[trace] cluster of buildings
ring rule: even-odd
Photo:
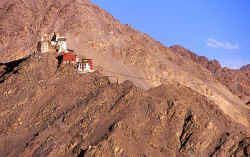
[[[49,34],[44,34],[41,38],[40,43],[39,41],[38,51],[42,53],[49,53],[54,52],[58,53],[59,59],[60,59],[60,63],[65,64],[71,64],[75,67],[78,72],[84,72],[82,73],[90,72],[94,72],[93,65],[93,60],[82,57],[75,54],[74,54],[72,50],[68,50],[66,40],[66,38],[62,36],[58,33],[53,33]]]

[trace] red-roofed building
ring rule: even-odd
[[[74,54],[70,53],[63,53],[62,62],[65,63],[70,63],[75,64],[76,63],[76,59],[78,57]]]

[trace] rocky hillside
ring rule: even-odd
[[[113,81],[118,79],[119,83],[129,79],[137,86],[144,89],[149,89],[160,85],[166,82],[178,82],[192,89],[205,96],[216,103],[227,114],[244,125],[248,125],[248,119],[240,115],[240,121],[237,113],[245,109],[243,102],[217,81],[214,77],[207,69],[196,64],[190,59],[184,57],[161,44],[145,34],[139,32],[127,25],[121,24],[108,13],[86,0],[57,0],[53,1],[47,0],[39,0],[35,1],[31,0],[22,1],[16,0],[11,1],[3,0],[1,3],[1,21],[0,26],[1,42],[1,62],[5,62],[22,58],[34,52],[37,48],[37,44],[41,34],[51,32],[58,32],[65,35],[68,40],[68,47],[77,53],[93,59],[96,65],[103,67],[102,74],[110,76],[113,76]],[[235,104],[237,104],[237,108],[234,108]]]
[[[247,70],[250,71],[250,64],[243,66],[239,69],[243,70]]]
[[[249,156],[249,138],[250,108],[219,81],[211,71],[193,60],[180,54],[156,41],[147,35],[139,32],[127,25],[121,24],[108,13],[86,0],[14,0],[10,1],[1,0],[0,5],[0,67],[0,146],[0,153],[4,156],[86,156],[140,156]],[[76,73],[70,65],[59,67],[55,54],[33,55],[36,51],[39,39],[42,33],[58,32],[66,36],[69,49],[74,49],[76,53],[93,59],[97,72],[83,75]],[[24,58],[31,54],[30,58]]]
[[[208,60],[206,57],[202,56],[198,56],[194,53],[186,49],[181,46],[176,45],[171,47],[170,48],[170,49],[186,58],[188,58],[201,65],[205,68],[209,70],[215,77],[218,80],[224,85],[233,93],[243,100],[246,103],[250,101],[250,68],[249,70],[250,65],[243,66],[243,67],[237,70],[230,69],[225,67],[221,67],[221,66],[217,60]]]
[[[1,99],[0,104],[1,109],[0,116],[0,152],[2,156],[52,156],[78,157],[105,156],[163,156],[231,156],[248,156],[250,152],[250,135],[249,128],[235,122],[227,115],[213,102],[193,90],[178,83],[164,84],[146,91],[134,86],[132,82],[126,81],[120,84],[110,82],[109,78],[101,75],[98,71],[86,74],[80,74],[74,71],[72,65],[63,65],[59,67],[55,54],[46,54],[39,56],[34,56],[6,64],[1,77],[0,92]]]
[[[175,46],[171,46],[170,49],[179,54],[185,58],[190,59],[196,63],[200,64],[214,74],[215,73],[218,71],[220,71],[222,68],[220,64],[217,60],[209,60],[204,56],[199,56],[187,49],[179,45],[173,45]]]

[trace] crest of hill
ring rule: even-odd
[[[250,101],[250,73],[248,70],[250,66],[248,65],[244,66],[238,70],[226,68],[221,67],[221,66],[217,60],[209,60],[205,57],[203,56],[199,56],[194,53],[183,47],[178,45],[175,45],[169,48],[173,50],[173,51],[185,57],[186,58],[188,58],[201,65],[205,68],[209,70],[215,77],[218,80],[224,85],[233,93],[243,100],[246,103]]]
[[[243,70],[247,70],[250,71],[250,64],[243,66],[239,69]]]

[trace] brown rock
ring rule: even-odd
[[[228,80],[234,80],[233,73],[229,68],[220,70],[217,61],[208,62],[204,57],[198,57],[194,54],[183,53],[181,48],[180,54],[156,41],[147,35],[136,31],[128,25],[122,25],[110,15],[103,10],[86,0],[36,0],[14,1],[0,0],[1,36],[0,42],[2,50],[0,59],[4,62],[3,74],[0,79],[0,152],[2,156],[90,156],[191,156],[231,156],[235,154],[246,154],[245,149],[248,144],[249,130],[249,111],[247,107],[242,105],[240,100],[231,93],[215,79],[215,75],[206,68],[225,77],[224,72],[233,77],[223,79]],[[102,73],[98,72],[83,74],[76,73],[71,65],[58,66],[55,54],[44,54],[39,57],[34,55],[28,58],[15,60],[32,53],[36,50],[37,43],[42,33],[48,33],[56,31],[66,36],[68,45],[77,53],[93,59],[98,68],[102,69]],[[198,64],[199,59],[205,66]],[[112,81],[108,78],[115,78],[116,82]],[[243,88],[239,88],[241,92],[246,90]]]
[[[209,70],[215,77],[217,79],[224,85],[233,93],[243,100],[245,102],[249,101],[250,97],[250,74],[248,70],[249,65],[244,66],[240,69],[238,70],[234,70],[227,68],[222,68],[218,61],[217,60],[213,60],[209,61],[206,57],[202,56],[198,56],[194,53],[180,46],[173,46],[169,48],[171,49],[177,53],[180,54],[185,57],[188,58],[201,65],[205,68]]]

